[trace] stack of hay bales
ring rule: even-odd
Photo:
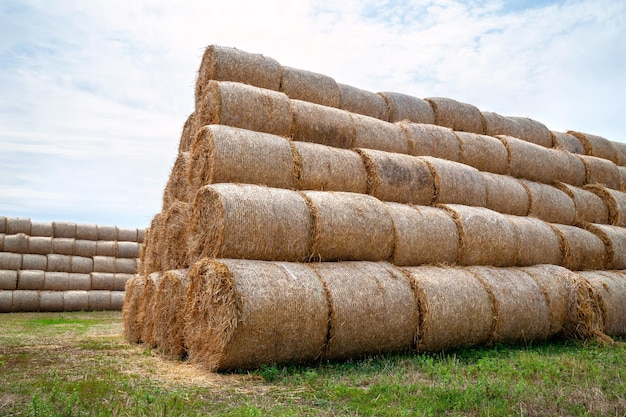
[[[261,364],[347,358],[390,350],[432,351],[499,342],[527,341],[559,337],[602,338],[626,334],[626,228],[626,192],[624,147],[600,137],[574,132],[556,133],[534,120],[481,112],[472,105],[445,98],[418,98],[393,92],[373,93],[335,82],[331,77],[279,65],[273,58],[213,45],[206,50],[197,81],[195,110],[185,123],[177,157],[164,193],[162,211],[154,217],[143,245],[139,275],[127,283],[123,316],[126,338],[215,370],[250,368]]]
[[[121,310],[124,299],[126,282],[135,276],[141,244],[145,234],[144,230],[61,222],[45,223],[32,221],[28,218],[0,217],[0,312],[45,312],[95,310]]]

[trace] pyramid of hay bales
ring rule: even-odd
[[[269,57],[212,45],[206,49],[197,80],[195,110],[185,123],[177,157],[164,193],[162,211],[154,217],[143,245],[140,276],[127,283],[124,317],[126,338],[215,370],[249,368],[266,363],[297,362],[353,357],[391,350],[434,351],[464,346],[565,337],[601,337],[626,335],[626,144],[579,132],[554,132],[535,120],[483,112],[469,104],[438,97],[424,99],[393,92],[374,93],[336,82],[328,76],[283,66]]]

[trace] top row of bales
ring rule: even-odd
[[[575,152],[610,160],[618,165],[626,166],[626,143],[611,141],[600,136],[579,132],[570,131],[566,133],[552,132],[543,124],[529,118],[504,116],[491,112],[481,111],[473,105],[442,97],[432,97],[424,99],[396,92],[383,92],[375,93],[337,82],[330,76],[281,65],[278,61],[264,55],[245,52],[237,49],[212,45],[206,48],[200,67],[195,91],[196,109],[201,109],[210,81],[232,81],[285,93],[289,98],[336,108],[390,122],[408,120],[416,123],[433,124],[448,127],[454,130],[490,135],[508,135],[547,147],[559,147]]]

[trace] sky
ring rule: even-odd
[[[270,56],[283,65],[326,74],[339,82],[375,92],[394,91],[420,97],[449,97],[501,115],[531,117],[555,131],[575,130],[599,135],[614,141],[626,142],[626,2],[622,0],[511,1],[409,0],[404,1],[366,0],[228,0],[168,0],[0,0],[0,216],[25,217],[44,222],[60,221],[145,228],[161,209],[163,190],[176,157],[183,124],[194,108],[194,86],[204,48],[212,43]]]

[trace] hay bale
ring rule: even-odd
[[[39,300],[39,311],[44,312],[63,312],[64,306],[64,292],[60,291],[47,291],[43,290],[45,291],[40,291]]]
[[[616,226],[585,223],[581,225],[587,230],[597,236],[604,243],[605,249],[605,268],[595,268],[597,269],[626,269],[626,229],[621,227]]]
[[[600,184],[612,189],[619,190],[621,186],[621,177],[618,167],[611,161],[604,159],[586,155],[576,155],[583,163],[586,171],[585,184]]]
[[[31,290],[17,290],[13,292],[13,296],[11,312],[35,312],[39,311],[40,304],[39,295],[39,291]]]
[[[505,146],[501,141],[493,137],[473,133],[463,132],[454,132],[459,140],[460,152],[459,162],[469,165],[481,171],[490,172],[498,174],[506,174],[508,170],[508,154]]]
[[[29,270],[39,270],[43,271],[47,270],[47,258],[45,255],[29,254],[24,254],[22,258],[22,269]]]
[[[196,128],[199,129],[206,125],[217,124],[224,125],[284,136],[289,136],[292,129],[292,117],[290,109],[290,101],[286,94],[234,82],[225,82],[209,81],[203,96],[196,101]]]
[[[5,217],[5,234],[10,235],[21,233],[28,235],[32,234],[31,233],[31,222],[30,218],[25,218]]]
[[[52,237],[48,237],[30,236],[28,239],[28,253],[33,254],[47,255],[52,253]]]
[[[155,313],[155,326],[158,330],[154,336],[157,347],[160,352],[179,359],[183,358],[185,351],[183,332],[185,321],[185,309],[187,292],[190,281],[187,268],[180,270],[171,270],[164,273],[157,287],[157,292],[154,305]]]
[[[97,253],[97,241],[93,240],[75,240],[74,245],[74,255],[84,257],[94,257]]]
[[[302,142],[292,142],[297,159],[296,164],[300,173],[297,189],[308,190],[343,191],[363,194],[367,192],[367,173],[362,160],[358,153],[352,150],[335,148],[318,144]]]
[[[151,274],[146,278],[143,290],[143,300],[141,304],[140,321],[142,323],[141,340],[146,346],[151,348],[156,347],[155,342],[155,324],[156,312],[154,308],[157,290],[159,282],[162,276],[162,272],[156,272]]]
[[[0,290],[13,290],[17,289],[18,279],[18,271],[12,270],[0,270]]]
[[[64,293],[64,311],[85,311],[89,309],[89,302],[88,291],[76,290],[71,290]]]
[[[590,232],[581,228],[573,226],[555,224],[551,224],[560,240],[561,249],[563,256],[562,266],[571,270],[587,270],[600,269],[604,268],[605,260],[605,246],[602,240]]]
[[[7,220],[6,216],[0,216],[0,233],[5,234],[7,231]]]
[[[291,99],[301,100],[329,107],[338,108],[340,105],[340,91],[338,86],[334,79],[326,75],[286,66],[282,66],[280,86],[280,91],[284,93]]]
[[[111,291],[111,310],[117,311],[121,311],[123,309],[125,297],[125,292],[123,291]]]
[[[407,122],[401,122],[397,124],[406,132],[408,139],[408,147],[410,155],[419,156],[429,156],[458,162],[460,158],[460,145],[457,137],[451,129],[440,126],[429,124],[422,124]]]
[[[89,272],[103,272],[116,273],[116,258],[112,256],[93,256],[93,270]]]
[[[542,340],[550,337],[550,314],[545,296],[541,288],[531,276],[518,268],[499,268],[483,266],[476,266],[467,268],[481,281],[492,300],[494,324],[491,339],[496,342],[508,342]]]
[[[118,241],[118,228],[115,226],[101,226],[97,225],[97,240],[110,241]]]
[[[71,256],[70,272],[75,273],[88,274],[94,271],[94,259],[90,257]]]
[[[143,243],[145,239],[147,230],[145,229],[137,229],[137,242],[139,243]]]
[[[424,156],[418,158],[429,166],[434,180],[434,195],[431,201],[435,203],[464,204],[464,205],[485,207],[487,203],[487,193],[486,186],[480,171],[467,165],[451,161]]]
[[[577,155],[567,151],[556,149],[552,149],[551,151],[556,174],[555,179],[564,183],[576,186],[582,186],[585,184],[587,173],[585,165]]]
[[[22,254],[18,254],[5,252],[0,252],[0,270],[12,270],[17,271],[21,269],[22,263]]]
[[[19,270],[18,275],[17,290],[40,290],[44,288],[45,276],[45,272],[40,270]]]
[[[618,156],[612,141],[609,140],[603,137],[586,133],[573,131],[568,131],[567,133],[575,137],[581,141],[585,150],[585,154],[588,155],[608,160],[614,163],[618,163]]]
[[[388,121],[388,111],[386,102],[382,96],[378,94],[345,84],[337,83],[340,94],[340,99],[339,108],[350,112],[376,118],[384,121]]]
[[[585,186],[585,190],[591,192],[601,199],[608,211],[608,222],[597,222],[589,221],[595,223],[609,223],[616,226],[626,227],[626,193],[604,187],[598,184]]]
[[[355,262],[344,262],[340,263],[316,263],[312,265],[319,275],[327,292],[330,309],[330,328],[328,334],[328,341],[324,354],[325,359],[341,359],[375,353],[407,349],[413,346],[418,320],[418,312],[417,303],[408,280],[396,269],[385,263]]]
[[[507,215],[507,219],[511,222],[516,232],[517,240],[516,256],[515,257],[517,266],[528,266],[542,264],[549,264],[560,265],[562,262],[562,255],[559,237],[549,224],[541,220],[530,217],[524,217]]]
[[[52,253],[56,254],[67,255],[73,255],[75,243],[75,239],[71,238],[64,238],[52,237]],[[98,242],[99,244],[102,242]]]
[[[90,224],[77,224],[76,229],[76,234],[75,239],[78,240],[93,241],[97,240],[98,236],[97,226]]]
[[[433,207],[419,207],[393,203],[387,203],[386,205],[394,226],[395,245],[391,262],[396,265],[403,266],[414,266],[424,264],[455,264],[459,255],[459,235],[455,222],[443,210]]]
[[[618,166],[618,171],[620,178],[620,185],[619,190],[623,192],[626,192],[626,167]]]
[[[216,183],[239,183],[260,184],[272,187],[289,189],[295,187],[297,178],[293,152],[289,141],[285,138],[274,135],[223,126],[212,125],[203,127],[198,133],[193,144],[187,172],[189,190],[194,192],[204,185]],[[183,199],[179,201],[192,202]]]
[[[485,131],[484,133],[490,136],[503,135],[519,138],[524,138],[524,132],[521,126],[514,120],[508,117],[492,112],[486,112],[481,112],[484,121]]]
[[[428,102],[420,98],[399,93],[391,92],[379,92],[378,94],[384,99],[387,106],[388,121],[392,123],[407,120],[416,123],[420,123],[435,124],[435,114]]]
[[[301,261],[308,258],[309,237],[312,225],[308,206],[303,197],[294,191],[243,184],[216,184],[203,187],[198,191],[194,203],[189,228],[189,263],[204,257],[242,258],[251,259]]]
[[[114,273],[123,274],[133,274],[137,273],[137,263],[136,259],[132,258],[115,258],[115,268]],[[111,272],[109,271],[96,271],[99,272]]]
[[[612,141],[611,142],[616,153],[616,164],[619,166],[626,167],[626,143],[624,142]]]
[[[196,117],[193,111],[186,120],[182,130],[181,135],[179,142],[178,153],[186,153],[190,151],[197,129],[195,121]]]
[[[515,265],[515,259],[517,248],[517,237],[515,229],[506,216],[485,208],[473,207],[458,205],[440,205],[454,220],[459,231],[460,244],[459,261],[460,265],[480,265],[511,266]]]
[[[127,281],[133,278],[136,274],[115,273],[117,274],[113,274],[114,282],[113,286],[112,291],[116,292],[117,291],[124,291],[125,287]]]
[[[122,227],[118,228],[118,241],[123,242],[137,242],[137,229],[135,228],[120,228]]]
[[[281,67],[277,60],[262,55],[246,52],[234,48],[211,45],[205,49],[199,70],[195,90],[196,101],[204,97],[206,87],[211,80],[226,81],[231,81],[248,84],[267,89],[278,91],[280,87],[281,73]]]
[[[52,237],[52,224],[45,222],[31,222],[31,229],[30,236]]]
[[[157,249],[161,243],[160,243],[164,237],[164,217],[163,213],[157,213],[152,219],[147,238],[142,247],[142,250],[140,254],[140,264],[139,275],[147,275],[153,272],[163,270],[162,265],[162,256],[158,253]]]
[[[417,350],[431,352],[466,346],[472,346],[486,343],[490,339],[493,323],[493,315],[490,297],[484,287],[472,273],[463,268],[420,266],[422,267],[403,268],[417,294],[419,311],[419,322],[416,340]]]
[[[552,135],[549,129],[541,123],[532,119],[523,117],[509,117],[519,124],[525,134],[520,139],[548,148],[553,147]]]
[[[556,179],[558,167],[555,166],[552,154],[552,150],[517,138],[506,136],[498,136],[505,146],[508,153],[508,175],[529,180],[550,184]]]
[[[111,291],[92,290],[88,292],[88,305],[87,309],[91,311],[98,311],[111,310]]]
[[[258,367],[262,364],[289,362],[307,362],[320,358],[328,339],[330,308],[325,288],[316,273],[306,265],[243,260],[214,260],[204,259],[191,269],[184,339],[188,349],[189,362],[201,365],[209,370],[220,370]]]
[[[587,271],[579,273],[592,287],[598,296],[600,301],[599,305],[603,326],[603,332],[608,335],[621,337],[626,335],[626,316],[624,313],[624,307],[626,304],[626,277],[623,271]]]
[[[607,224],[609,221],[609,211],[603,199],[589,190],[562,183],[558,181],[555,186],[570,196],[574,202],[576,212],[575,223],[584,222]]]
[[[79,290],[88,291],[92,289],[91,280],[91,275],[88,273],[68,273],[68,290]]]
[[[0,313],[8,313],[12,311],[13,295],[14,291],[12,290],[8,290],[10,291],[0,291]]]
[[[111,273],[97,272],[93,272],[89,275],[91,275],[91,290],[107,290],[109,291],[116,290],[115,285],[115,275],[117,274]],[[124,290],[125,286],[121,289]]]
[[[143,299],[143,293],[146,280],[144,276],[137,276],[127,282],[125,289],[125,293],[124,304],[122,310],[122,316],[124,327],[123,335],[131,343],[137,343],[141,342],[141,336],[143,325],[140,313],[142,309]]]
[[[451,128],[456,131],[472,132],[478,134],[484,134],[486,129],[485,122],[479,109],[470,104],[457,101],[449,98],[439,97],[431,97],[424,99],[429,103],[433,110],[435,115],[435,124]]]
[[[384,203],[371,196],[358,194],[337,192],[305,191],[301,193],[305,198],[311,214],[311,237],[309,251],[311,259],[323,261],[353,260],[376,261],[381,261],[390,259],[393,253],[393,223]],[[372,244],[363,244],[370,241]]]
[[[54,272],[46,271],[44,275],[44,281],[43,290],[60,291],[65,291],[69,289],[69,272]]]
[[[356,135],[353,119],[350,113],[342,110],[304,101],[296,100],[291,100],[291,109],[293,116],[293,123],[291,132],[284,136],[291,135],[292,139],[297,141],[317,143],[340,148],[351,148]]]
[[[120,258],[138,258],[140,249],[140,244],[135,241],[119,241],[117,247],[117,252],[116,256]]]
[[[521,216],[527,216],[530,208],[530,200],[527,189],[516,179],[509,176],[484,172],[481,172],[486,190],[486,202],[485,207],[500,213]]]
[[[5,234],[0,234],[0,252],[3,252],[4,250],[4,242]]]
[[[358,149],[367,172],[367,194],[374,196],[380,200],[410,204],[429,205],[434,201],[435,187],[435,181],[429,165],[423,160],[417,157],[381,151],[365,149]]]
[[[351,114],[355,131],[355,135],[351,147],[358,148],[366,148],[403,154],[409,154],[409,146],[406,132],[398,125],[390,123],[370,117],[356,114]]]
[[[573,199],[566,193],[555,187],[550,185],[519,179],[518,181],[526,188],[529,195],[530,207],[528,215],[552,223],[556,223],[570,225],[574,223],[576,216],[576,210]]]
[[[8,252],[20,254],[24,254],[28,253],[28,242],[29,238],[26,234],[22,233],[16,233],[18,234],[5,235],[3,241],[3,251]]]
[[[170,206],[165,215],[163,234],[163,238],[157,248],[158,254],[162,258],[161,263],[163,270],[187,268],[189,264],[187,257],[188,251],[188,228],[191,215],[191,205],[183,202],[176,202]],[[136,273],[128,268],[136,268],[136,262],[134,257],[127,257],[133,264],[128,266],[126,271],[117,270],[116,272],[131,273]],[[117,269],[121,266],[121,257],[117,258]]]
[[[75,239],[76,235],[77,225],[76,223],[62,222],[52,222],[53,231],[52,236],[54,238],[62,238]]]
[[[553,142],[553,147],[558,149],[567,151],[571,153],[580,154],[585,154],[585,149],[582,143],[579,139],[572,135],[567,133],[561,132],[551,131]]]
[[[187,151],[182,153],[179,153],[172,168],[163,194],[162,211],[166,211],[174,202],[179,201],[190,203],[194,196],[196,188],[193,187],[189,180],[188,176],[189,168],[192,172],[197,168],[195,167],[191,168],[189,166],[192,162],[190,154]],[[135,232],[135,236],[134,241],[136,241],[136,229]]]

